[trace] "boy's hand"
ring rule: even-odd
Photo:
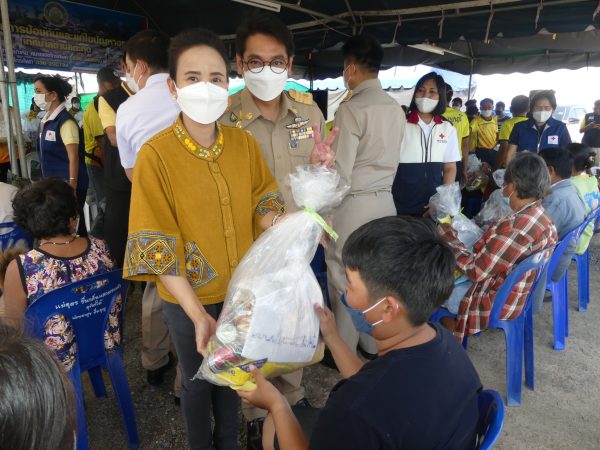
[[[251,365],[250,367],[251,373],[256,382],[256,390],[248,391],[237,390],[238,395],[244,400],[259,408],[265,409],[271,412],[280,407],[289,407],[287,401],[279,391],[267,380],[256,366]]]
[[[338,335],[336,326],[335,317],[332,311],[328,307],[323,308],[319,305],[315,304],[314,306],[314,310],[318,317],[320,322],[320,326],[321,334],[326,343],[330,340]]]

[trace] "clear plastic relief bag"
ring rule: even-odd
[[[314,303],[323,305],[322,291],[310,266],[324,228],[329,228],[319,214],[324,214],[340,204],[349,187],[338,188],[339,177],[336,172],[326,168],[306,165],[297,167],[295,172],[288,176],[295,203],[304,210],[287,215],[260,236],[246,254],[235,271],[229,285],[222,312],[217,322],[216,334],[210,338],[207,348],[208,354],[195,377],[220,385],[226,385],[236,389],[253,389],[254,385],[248,366],[256,365],[266,377],[277,376],[320,361],[324,352],[324,346],[319,337],[319,321],[313,309]]]
[[[457,232],[459,240],[469,249],[472,249],[474,245],[483,235],[483,231],[472,221],[460,213],[462,196],[461,195],[459,183],[457,182],[451,184],[438,186],[435,193],[430,199],[429,204],[432,217],[439,219],[448,216],[452,216],[452,226]]]

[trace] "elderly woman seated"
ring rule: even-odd
[[[15,223],[31,236],[39,241],[38,247],[20,255],[8,265],[4,282],[4,321],[17,327],[21,325],[26,308],[47,293],[70,283],[113,270],[114,263],[103,241],[92,237],[79,237],[76,233],[79,221],[77,200],[73,188],[59,178],[49,178],[22,188],[15,196],[13,203]],[[46,342],[53,350],[65,369],[69,370],[74,362],[75,348],[73,344],[73,328],[60,314],[51,318],[46,325]],[[120,343],[120,331],[116,315],[121,307],[120,302],[114,304],[105,338],[105,344],[109,349]]]
[[[489,228],[470,251],[458,240],[456,231],[448,224],[440,224],[439,229],[443,237],[453,249],[457,262],[457,267],[469,280],[456,286],[444,306],[457,315],[457,320],[443,323],[452,328],[457,339],[462,340],[464,336],[476,334],[487,327],[490,312],[497,292],[508,275],[519,262],[553,244],[557,239],[557,230],[540,203],[550,186],[550,180],[547,167],[543,159],[536,154],[524,152],[517,155],[509,164],[506,170],[503,194],[513,213],[499,221]],[[531,272],[515,285],[505,304],[501,316],[504,320],[518,317],[521,312],[535,276]]]

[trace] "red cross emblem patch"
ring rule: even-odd
[[[442,133],[439,135],[440,139],[444,139],[445,137],[446,136]]]

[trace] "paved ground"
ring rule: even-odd
[[[546,304],[535,320],[535,376],[536,390],[531,391],[524,387],[521,407],[508,407],[503,434],[496,448],[503,449],[600,449],[600,392],[598,388],[600,377],[600,314],[600,239],[596,238],[591,247],[591,299],[589,311],[581,314],[576,310],[577,302],[576,268],[572,265],[570,276],[570,334],[565,352],[553,352],[552,347],[552,325],[551,304]],[[140,328],[139,323],[141,294],[138,288],[129,299],[126,309],[126,347],[125,362],[137,413],[137,421],[143,449],[186,449],[181,416],[171,397],[173,373],[161,388],[148,387],[140,362]],[[88,388],[86,394],[87,415],[91,449],[126,449],[126,441],[118,410],[111,391],[109,399],[96,399]],[[498,390],[505,395],[505,365],[503,334],[492,330],[470,340],[468,351],[479,373],[485,387]],[[315,406],[323,406],[330,389],[338,379],[336,372],[319,365],[306,369],[304,378],[309,399]],[[244,440],[242,422],[240,417],[240,443]]]

